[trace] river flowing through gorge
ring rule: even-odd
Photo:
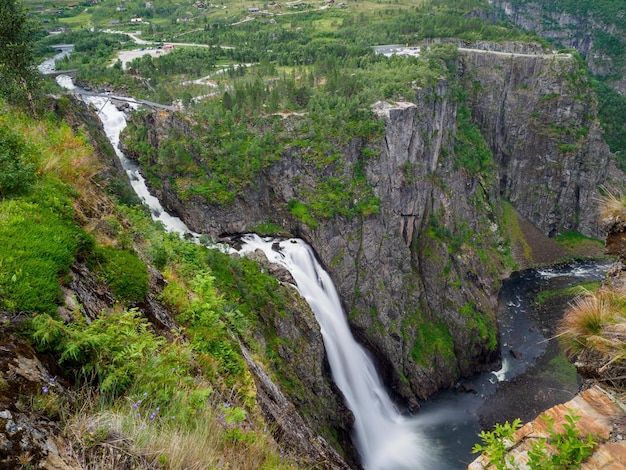
[[[472,459],[471,449],[490,411],[497,409],[533,414],[535,410],[526,402],[529,388],[538,384],[533,379],[529,385],[509,386],[505,384],[522,383],[523,377],[533,371],[548,352],[556,358],[558,350],[531,314],[533,297],[539,291],[548,287],[561,288],[586,280],[595,280],[603,277],[607,267],[600,263],[573,264],[557,268],[519,272],[505,282],[500,296],[499,321],[501,336],[503,367],[499,372],[484,373],[466,380],[456,390],[446,391],[422,404],[421,410],[416,416],[406,416],[400,413],[385,389],[368,354],[353,338],[333,284],[328,274],[317,261],[313,250],[300,239],[264,239],[249,233],[238,238],[243,244],[242,252],[261,249],[271,262],[281,264],[290,271],[300,292],[310,305],[319,323],[334,380],[344,395],[348,406],[355,416],[354,441],[366,470],[451,470],[465,468]],[[119,136],[126,124],[124,113],[118,110],[108,97],[83,96],[84,100],[92,105],[100,117],[106,133],[131,181],[133,188],[148,207],[154,219],[163,223],[166,230],[197,239],[200,235],[191,232],[181,219],[167,213],[156,198],[150,193],[136,164],[125,157],[119,149]],[[542,385],[552,400],[542,401],[540,406],[551,405],[570,399],[577,390],[577,383],[564,384],[556,380]],[[64,88],[75,88],[69,76],[56,79]],[[502,422],[505,418],[500,414],[494,418]],[[525,420],[535,416],[518,416]]]

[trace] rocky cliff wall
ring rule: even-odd
[[[615,24],[608,24],[592,16],[575,15],[554,9],[553,5],[540,2],[520,2],[496,0],[489,0],[489,3],[495,6],[503,12],[509,20],[527,30],[536,32],[540,36],[547,38],[564,47],[574,49],[585,55],[587,65],[594,75],[607,76],[613,76],[609,83],[622,94],[626,93],[626,78],[624,78],[624,64],[610,55],[598,43],[598,33],[603,34],[614,35],[619,41],[623,41],[624,33]]]
[[[318,168],[293,148],[251,184],[246,194],[227,207],[209,205],[199,200],[181,201],[166,182],[159,190],[166,206],[180,215],[193,229],[216,237],[223,233],[244,232],[263,222],[271,221],[312,244],[336,283],[355,334],[377,356],[382,374],[398,395],[414,404],[438,390],[453,385],[459,376],[468,375],[497,361],[494,303],[500,269],[499,257],[495,250],[503,240],[498,238],[497,193],[494,174],[472,174],[458,164],[454,157],[457,103],[448,84],[443,81],[436,89],[418,90],[413,103],[379,104],[374,108],[386,125],[386,136],[378,144],[379,157],[368,159],[364,174],[380,202],[380,213],[362,217],[336,216],[310,228],[292,216],[287,209],[288,200],[306,198],[300,188],[313,187],[332,170]],[[356,139],[344,147],[342,165],[348,174],[358,161],[364,145],[362,140]],[[171,118],[151,115],[148,140],[156,146]]]
[[[576,231],[598,238],[602,236],[597,207],[599,185],[606,181],[610,155],[596,117],[596,103],[583,70],[569,54],[517,53],[517,48],[511,48],[511,54],[482,52],[468,47],[461,50],[463,75],[473,118],[480,128],[498,163],[499,189],[501,196],[511,202],[520,213],[531,221],[545,234],[551,236],[570,230]]]
[[[596,185],[603,181],[608,154],[594,118],[594,106],[583,85],[570,75],[581,71],[570,57],[537,54],[537,48],[501,45],[491,53],[464,48],[459,59],[459,82],[442,81],[434,88],[416,90],[414,99],[407,102],[375,104],[374,109],[386,126],[382,140],[366,143],[378,155],[367,159],[362,170],[374,195],[380,200],[380,212],[364,216],[335,215],[314,226],[307,225],[288,211],[289,200],[311,203],[311,190],[330,177],[352,178],[356,164],[363,164],[364,140],[358,137],[339,149],[343,158],[324,168],[306,158],[305,150],[292,145],[275,164],[265,169],[231,205],[218,206],[193,197],[183,201],[163,174],[163,185],[157,188],[165,207],[181,216],[192,229],[218,238],[222,234],[242,233],[269,221],[310,242],[335,281],[355,336],[375,354],[382,375],[395,393],[409,405],[455,383],[457,379],[493,365],[498,361],[494,309],[499,277],[504,271],[501,254],[507,250],[501,234],[501,196],[511,200],[520,211],[549,235],[570,228],[596,235],[595,210],[592,206]],[[147,131],[146,141],[158,152],[172,127],[194,139],[190,125],[173,115],[153,114],[140,118]],[[473,132],[473,122],[479,126],[496,160],[476,162],[482,141]],[[295,129],[299,117],[292,115]],[[468,122],[466,109],[472,111]]]

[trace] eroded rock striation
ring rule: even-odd
[[[461,52],[469,106],[474,120],[480,128],[498,163],[499,193],[545,234],[551,236],[571,230],[598,238],[603,235],[597,210],[598,186],[607,179],[610,154],[597,119],[596,103],[583,70],[570,54],[517,52],[503,43],[493,54],[470,49],[471,45]]]

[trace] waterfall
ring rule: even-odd
[[[270,262],[280,264],[289,270],[297,284],[300,293],[310,305],[320,326],[327,355],[333,376],[355,418],[354,429],[354,439],[365,470],[410,470],[439,468],[431,458],[433,449],[426,452],[425,438],[418,433],[416,422],[399,414],[387,393],[368,354],[355,340],[351,333],[334,285],[327,272],[319,265],[311,248],[300,239],[281,240],[273,239],[262,239],[253,233],[241,237],[244,244],[242,251],[249,252],[258,249],[263,251]]]
[[[350,331],[335,288],[327,272],[319,265],[311,248],[301,240],[263,240],[252,233],[241,237],[244,244],[241,251],[248,252],[261,249],[271,262],[285,266],[291,273],[301,294],[310,305],[320,326],[333,377],[355,417],[354,430],[354,440],[366,470],[427,470],[438,468],[432,457],[433,449],[427,452],[423,437],[417,432],[414,420],[404,417],[396,410],[383,385],[368,354],[354,339]],[[125,114],[117,109],[107,97],[83,95],[82,99],[94,106],[102,122],[106,134],[129,177],[133,188],[141,199],[150,209],[153,219],[162,222],[166,230],[186,235],[191,233],[196,239],[200,236],[190,231],[183,221],[168,214],[162,207],[157,198],[150,193],[137,165],[126,157],[119,149],[120,134],[126,125]],[[69,76],[59,76],[57,82],[66,89],[77,90]],[[278,241],[279,251],[272,249]]]
[[[129,178],[132,187],[141,200],[150,210],[153,219],[162,223],[167,231],[177,233],[186,236],[190,236],[197,241],[200,235],[190,230],[180,218],[170,215],[162,206],[159,200],[153,195],[149,191],[144,178],[141,173],[137,164],[125,156],[119,148],[120,134],[126,126],[126,117],[123,111],[118,110],[109,97],[86,95],[82,95],[82,99],[94,107],[103,125],[104,131]],[[74,85],[70,76],[62,75],[57,78],[57,83],[66,89],[74,91],[80,94],[80,90]]]

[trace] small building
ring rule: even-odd
[[[131,25],[133,22],[134,24],[141,23],[143,22],[142,18],[138,17],[133,17],[135,18],[131,18],[130,21]]]
[[[117,26],[121,24],[121,21],[119,20],[111,20],[109,23],[110,26]]]
[[[250,7],[249,9],[248,7],[248,12],[251,13],[258,13],[260,11],[258,7]]]
[[[117,7],[116,10],[117,11],[126,11],[127,8],[124,6],[121,5]]]

